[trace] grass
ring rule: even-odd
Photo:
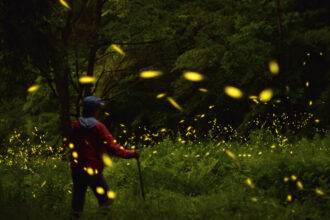
[[[146,202],[141,198],[138,171],[135,159],[128,160],[113,158],[115,166],[105,168],[104,174],[111,189],[116,192],[117,196],[109,214],[112,219],[330,219],[329,206],[330,161],[329,153],[330,133],[321,138],[316,136],[313,140],[303,138],[292,142],[281,136],[274,136],[264,131],[259,131],[252,134],[250,140],[243,142],[232,141],[216,143],[212,141],[199,143],[173,141],[166,139],[156,146],[144,148],[140,159],[146,194]],[[57,156],[50,156],[46,153],[37,153],[49,147],[44,142],[33,151],[20,149],[16,146],[26,146],[30,144],[21,142],[13,145],[11,152],[0,158],[0,216],[4,219],[67,219],[70,212],[71,192],[72,184],[68,162]],[[99,213],[96,199],[89,188],[86,197],[84,212],[82,219],[105,219]],[[288,194],[292,199],[288,201]]]

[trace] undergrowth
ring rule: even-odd
[[[110,187],[117,195],[115,201],[108,214],[112,219],[330,219],[329,206],[330,161],[329,156],[330,133],[321,138],[317,136],[313,139],[304,138],[290,142],[284,137],[276,136],[261,130],[251,134],[249,140],[243,142],[235,141],[203,142],[199,143],[175,141],[168,138],[161,141],[159,145],[144,147],[140,158],[142,173],[146,194],[146,201],[142,199],[136,159],[126,160],[119,158],[113,158],[114,166],[105,168],[104,173]],[[72,183],[68,161],[43,142],[33,150],[29,143],[16,142],[18,138],[11,141],[12,146],[7,153],[0,156],[0,214],[3,219],[68,219],[70,210]],[[83,219],[105,219],[98,211],[97,201],[90,188],[86,195]]]

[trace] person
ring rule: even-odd
[[[78,219],[83,209],[86,191],[88,186],[90,186],[98,201],[99,205],[103,210],[107,210],[114,200],[108,197],[109,188],[105,179],[102,173],[104,166],[102,158],[103,154],[107,152],[109,154],[118,156],[126,159],[133,158],[137,158],[141,155],[139,150],[131,151],[125,149],[118,144],[104,124],[100,122],[96,119],[99,113],[100,106],[104,105],[99,99],[93,96],[86,96],[83,101],[83,116],[73,121],[70,136],[70,164],[73,183],[72,202],[72,212],[70,218],[73,219]]]

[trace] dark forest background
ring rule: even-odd
[[[100,117],[115,135],[119,134],[122,128],[119,124],[124,124],[127,129],[127,136],[137,134],[145,127],[153,131],[168,128],[174,134],[180,131],[179,121],[184,120],[187,125],[194,124],[201,138],[209,131],[210,121],[232,126],[242,135],[248,135],[250,131],[271,124],[270,118],[285,113],[287,122],[278,132],[288,135],[313,135],[317,132],[329,129],[330,89],[329,53],[330,45],[330,1],[320,0],[194,0],[83,0],[67,1],[71,9],[62,6],[58,0],[0,0],[0,121],[0,139],[2,148],[14,130],[19,130],[28,135],[37,127],[42,133],[47,134],[48,141],[55,145],[60,144],[58,136],[67,137],[72,120],[80,115],[82,98],[88,95],[94,95],[103,99],[106,104],[102,111],[109,113]],[[266,88],[273,88],[274,96],[268,104],[254,102],[248,96],[257,95]],[[228,84],[243,90],[244,98],[237,100],[228,97],[223,91]],[[189,82],[182,77],[183,71],[197,71],[207,78],[201,82]],[[139,72],[151,69],[161,70],[164,74],[160,77],[152,79],[140,79]],[[158,93],[163,93],[174,98],[183,108],[182,113],[170,105],[166,98],[156,99]],[[99,80],[93,85],[82,85],[77,81],[83,75],[94,76]],[[307,118],[315,125],[314,120],[319,119],[317,131],[308,125],[298,128],[294,123]],[[271,60],[277,60],[281,72],[277,75],[270,74],[268,66]],[[36,84],[40,85],[40,89],[32,94],[26,90]],[[126,54],[120,54],[113,49],[112,44],[118,45]],[[205,113],[205,120],[195,120]],[[198,88],[206,88],[208,92],[201,92]],[[255,121],[261,122],[253,125],[248,122]]]

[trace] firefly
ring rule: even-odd
[[[324,193],[321,189],[317,188],[315,190],[316,194],[320,195],[324,195]]]
[[[291,179],[292,181],[296,181],[297,179],[298,178],[294,175],[291,175]]]
[[[183,111],[182,107],[173,99],[173,98],[169,97],[167,98],[170,103],[171,104],[173,104],[171,105],[180,111]]]
[[[231,151],[227,150],[226,149],[226,154],[233,159],[235,159],[235,153],[234,155]]]
[[[124,56],[125,56],[125,52],[117,45],[113,44],[111,46],[115,51]]]
[[[279,72],[279,66],[277,62],[276,61],[272,61],[270,62],[269,63],[269,69],[272,74],[277,75]]]
[[[267,102],[270,101],[273,96],[273,90],[271,89],[266,89],[262,91],[259,95],[259,100],[263,102]]]
[[[287,196],[287,201],[290,202],[292,201],[292,195],[290,194],[288,195]]]
[[[94,175],[94,170],[90,167],[88,167],[87,170],[88,175],[90,175],[90,176]]]
[[[113,162],[110,157],[106,154],[103,154],[102,157],[102,159],[105,165],[111,167],[113,166]]]
[[[103,195],[105,192],[103,188],[99,186],[97,187],[96,188],[96,192],[101,195]]]
[[[67,2],[63,0],[59,0],[60,4],[61,4],[66,8],[70,10],[71,10],[71,8]]]
[[[75,151],[72,152],[72,157],[76,159],[78,158],[78,153]]]
[[[204,93],[208,92],[208,90],[204,88],[200,88],[198,89],[200,92],[204,92]]]
[[[73,143],[69,143],[69,148],[72,149],[74,148],[74,144]]]
[[[26,90],[30,93],[33,93],[37,91],[38,90],[40,86],[38,85],[34,85],[30,87]]]
[[[44,181],[41,185],[40,187],[42,188],[46,183],[46,181]]]
[[[246,184],[252,188],[253,190],[254,186],[254,185],[251,179],[249,178],[246,179]]]
[[[230,86],[226,86],[225,89],[225,93],[229,96],[236,99],[242,98],[243,94],[240,89],[239,89],[235,87]]]
[[[156,98],[160,99],[164,97],[166,94],[165,93],[161,93],[157,95]]]
[[[153,70],[147,70],[149,71],[144,71],[140,73],[140,77],[142,78],[146,78],[146,79],[158,77],[162,75],[162,72],[161,71]]]
[[[95,77],[91,76],[84,76],[79,78],[79,82],[82,84],[91,84],[95,82],[96,81]]]
[[[109,199],[114,199],[116,196],[115,192],[114,192],[110,190],[111,191],[108,191],[107,195]]]
[[[195,82],[204,80],[204,76],[201,74],[197,72],[185,72],[184,75],[185,78],[190,81],[194,81]]]

